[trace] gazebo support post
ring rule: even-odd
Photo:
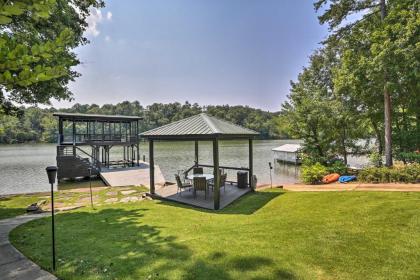
[[[199,161],[199,146],[198,141],[195,141],[195,161],[194,159],[195,163],[195,166],[198,167]]]
[[[253,169],[253,140],[251,139],[249,139],[249,185],[252,189],[252,185]]]
[[[213,155],[214,175],[214,196],[213,194],[214,200],[214,209],[217,210],[220,208],[220,182],[219,161],[219,145],[218,140],[217,138],[213,140]]]
[[[153,140],[149,140],[149,158],[150,182],[150,192],[152,195],[155,194],[155,189],[154,166],[154,144]]]

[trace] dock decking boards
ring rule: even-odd
[[[211,188],[207,195],[207,199],[205,199],[203,191],[199,191],[196,198],[193,197],[193,190],[183,190],[181,194],[177,194],[177,185],[176,184],[172,185],[168,185],[156,188],[156,195],[164,199],[194,206],[207,209],[214,210],[213,192]],[[223,186],[220,190],[220,209],[222,209],[236,200],[240,197],[251,191],[249,187],[241,189],[236,186],[236,184],[230,184],[226,183],[226,191],[224,191]]]
[[[109,169],[101,168],[100,176],[107,186],[119,186],[140,185],[149,186],[150,182],[149,173],[149,164],[144,162],[140,162],[139,166],[124,168],[119,168]],[[155,165],[155,180],[156,184],[161,185],[165,185],[165,179],[159,167]]]

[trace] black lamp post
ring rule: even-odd
[[[270,175],[270,179],[271,187],[272,189],[272,170],[273,168],[271,162],[269,162]]]
[[[57,167],[55,166],[47,166],[46,170],[48,177],[49,182],[51,185],[51,205],[52,225],[52,258],[53,268],[54,272],[56,268],[55,247],[55,235],[54,216],[54,198],[53,185],[54,185],[57,173]]]

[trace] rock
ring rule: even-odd
[[[134,193],[138,191],[135,190],[124,190],[126,191],[121,191],[121,194],[124,195],[129,195]]]
[[[108,192],[107,191],[106,196],[116,196],[118,194],[117,191],[110,191],[112,192]]]
[[[153,200],[153,198],[149,196],[146,196],[145,199],[148,200]]]
[[[118,198],[110,198],[108,199],[107,199],[103,202],[108,203],[113,203],[118,202]]]
[[[127,197],[125,197],[120,200],[120,202],[127,203],[125,202],[130,202],[139,201],[139,197],[131,196]]]
[[[26,210],[28,212],[36,212],[40,211],[40,207],[36,204],[38,203],[34,203],[30,205],[29,205]]]
[[[47,203],[48,202],[44,199],[45,200],[41,200],[36,203],[38,204],[36,205],[41,206]]]

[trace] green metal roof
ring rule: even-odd
[[[199,139],[227,138],[231,139],[240,138],[253,138],[259,135],[259,133],[255,131],[236,125],[230,122],[219,119],[203,113],[197,115],[174,122],[148,131],[142,133],[141,136],[144,138],[157,140],[172,139],[176,140]]]

